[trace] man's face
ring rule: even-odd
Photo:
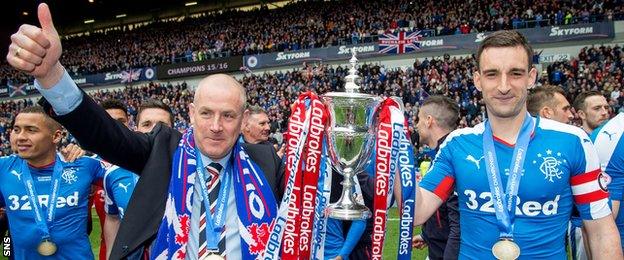
[[[174,127],[171,121],[170,116],[168,112],[162,109],[158,108],[147,108],[142,110],[138,117],[137,131],[141,132],[146,133],[150,132],[159,121],[170,127]]]
[[[551,119],[567,124],[574,118],[574,116],[571,109],[571,106],[567,99],[563,95],[559,93],[555,93],[554,98],[557,105],[553,108],[554,114],[553,112],[553,116]]]
[[[243,116],[243,107],[240,90],[232,86],[217,86],[208,84],[198,88],[194,102],[189,107],[190,118],[194,128],[194,133],[195,141],[199,148],[205,155],[214,160],[220,159],[224,157],[230,152],[240,133]]]
[[[525,50],[520,46],[514,47],[496,47],[488,48],[483,51],[479,61],[480,66],[479,71],[474,74],[474,79],[475,85],[482,93],[490,117],[507,118],[514,117],[526,110],[527,88],[531,83],[535,82],[536,72],[535,68],[528,69],[529,62]]]
[[[127,116],[126,112],[120,109],[106,109],[106,112],[115,120],[120,122],[126,126],[127,127],[129,127],[128,122],[129,121]]]
[[[61,141],[61,130],[52,130],[48,124],[44,115],[36,113],[21,113],[17,115],[10,137],[10,142],[13,150],[22,158],[26,160],[38,160],[44,158],[50,153],[54,153],[56,149],[56,145]]]
[[[583,121],[588,124],[586,125],[592,130],[598,127],[608,119],[609,106],[607,102],[605,97],[601,95],[594,95],[586,98],[584,103],[585,107],[583,110],[579,111],[579,115]]]
[[[249,115],[246,124],[244,133],[246,138],[248,142],[253,143],[258,143],[263,141],[267,141],[270,133],[270,127],[268,115],[264,113],[257,114]]]
[[[416,127],[418,132],[419,138],[419,143],[423,144],[428,143],[427,136],[429,132],[428,130],[426,121],[428,117],[427,117],[423,111],[423,110],[422,106],[421,109],[419,109],[417,122]]]

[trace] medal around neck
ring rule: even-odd
[[[224,260],[225,258],[220,255],[216,253],[212,253],[205,258],[207,260]]]
[[[57,247],[55,243],[50,240],[46,240],[48,239],[41,241],[37,248],[37,251],[40,255],[45,256],[51,256],[55,254],[57,250]]]
[[[495,257],[500,260],[513,260],[517,259],[520,255],[520,250],[519,246],[512,240],[503,238],[496,242],[492,248],[492,252]]]

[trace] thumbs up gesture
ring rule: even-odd
[[[43,3],[38,6],[38,18],[40,27],[26,24],[20,26],[19,30],[11,36],[11,43],[8,50],[7,59],[8,63],[16,69],[27,73],[35,77],[44,88],[50,88],[59,81],[63,74],[63,69],[59,61],[62,51],[62,49],[59,36],[54,26],[49,8],[47,4]]]

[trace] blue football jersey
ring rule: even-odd
[[[107,214],[120,216],[118,217],[122,219],[131,197],[139,177],[132,172],[106,162],[102,162],[106,170],[104,177],[103,183],[105,194],[105,210]]]
[[[104,176],[104,170],[101,166],[99,161],[92,158],[82,157],[71,163],[62,162],[63,171],[61,175],[58,197],[55,203],[56,207],[55,217],[52,224],[48,223],[51,239],[57,246],[57,252],[48,258],[38,254],[36,249],[42,238],[41,232],[37,229],[34,212],[22,178],[26,173],[20,170],[23,160],[15,155],[0,158],[0,207],[5,205],[14,245],[14,255],[16,259],[94,259],[87,231],[87,206],[92,182]],[[48,201],[51,187],[54,164],[40,168],[29,167],[37,196],[43,212],[47,215]]]
[[[577,206],[582,218],[587,220],[605,217],[611,213],[608,204],[608,192],[599,185],[600,168],[596,152],[589,137],[579,128],[546,119],[533,118],[536,122],[536,126],[527,149],[516,203],[513,236],[521,251],[520,259],[565,259],[564,235],[574,202]],[[495,259],[490,249],[499,239],[499,230],[485,168],[483,141],[484,123],[471,128],[460,129],[451,133],[440,147],[432,166],[421,183],[421,187],[432,192],[444,200],[455,190],[458,194],[459,202],[461,237],[460,259]],[[495,148],[503,187],[506,187],[509,173],[509,168],[514,146],[494,137]]]
[[[601,168],[608,176],[604,181],[609,183],[607,185],[610,195],[610,199],[620,201],[620,209],[616,219],[616,223],[620,232],[621,239],[624,239],[624,213],[622,209],[624,197],[624,138],[622,137],[624,130],[624,113],[620,113],[600,127],[594,130],[591,136],[597,151],[600,162]]]

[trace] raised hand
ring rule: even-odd
[[[38,18],[41,27],[26,24],[22,25],[16,33],[11,36],[11,43],[8,50],[7,59],[8,63],[16,69],[27,73],[35,77],[45,89],[51,87],[56,84],[63,74],[63,69],[59,62],[62,50],[59,36],[54,26],[49,8],[47,4],[43,3],[38,6]]]

